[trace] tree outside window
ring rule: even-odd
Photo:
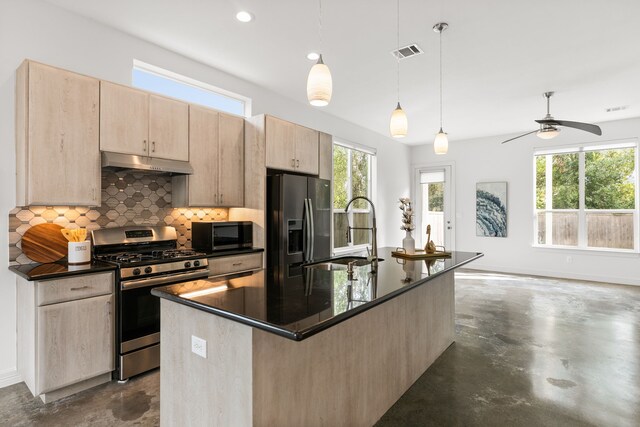
[[[333,178],[334,199],[333,203],[334,227],[334,249],[362,246],[371,243],[371,233],[367,230],[353,230],[351,244],[347,240],[347,222],[353,227],[370,227],[371,216],[369,204],[363,200],[357,200],[351,204],[349,213],[344,212],[347,202],[354,197],[359,196],[371,197],[371,170],[373,155],[356,149],[335,144],[333,148],[333,165],[334,169]]]
[[[574,152],[539,154],[535,156],[536,181],[535,186],[535,203],[537,222],[537,231],[536,242],[541,245],[563,246],[583,248],[600,248],[624,250],[637,250],[638,231],[637,226],[638,207],[636,196],[638,182],[636,158],[636,143],[609,148],[605,147],[577,147]]]

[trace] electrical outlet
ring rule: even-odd
[[[572,263],[572,258],[571,256],[567,256],[566,259],[566,263]]]
[[[191,351],[201,357],[206,359],[207,357],[207,344],[206,340],[203,339],[192,335],[191,338]]]

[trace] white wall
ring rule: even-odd
[[[399,220],[396,207],[397,197],[409,194],[410,185],[409,174],[406,167],[409,163],[409,148],[395,141],[305,105],[304,83],[306,76],[302,77],[301,102],[295,102],[228,74],[188,59],[182,56],[38,0],[2,0],[0,7],[0,140],[5,153],[0,159],[0,178],[3,183],[0,201],[0,260],[8,260],[8,213],[15,205],[14,97],[15,69],[26,58],[119,83],[130,84],[132,63],[134,58],[249,97],[253,98],[253,114],[268,113],[332,134],[341,139],[376,148],[378,153],[377,211],[380,224],[396,224]],[[0,345],[0,387],[16,381],[15,320],[16,316],[15,295],[15,276],[6,269],[0,269]],[[402,238],[399,228],[394,226],[381,226],[379,241],[383,245],[397,245]]]
[[[615,254],[600,252],[538,248],[533,248],[533,147],[549,147],[580,142],[605,141],[629,138],[637,138],[640,134],[640,118],[602,123],[603,136],[599,137],[586,133],[564,128],[558,138],[545,142],[532,135],[503,145],[499,143],[513,135],[509,135],[450,142],[448,154],[440,156],[434,155],[432,145],[413,147],[411,153],[412,167],[442,162],[455,164],[455,250],[484,252],[485,256],[468,267],[489,270],[640,285],[640,256],[633,254]],[[477,182],[508,181],[508,238],[477,237],[475,225],[475,187]],[[571,263],[566,259],[571,256]]]

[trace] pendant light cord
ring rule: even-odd
[[[442,35],[443,29],[441,29],[440,32],[439,46],[440,50],[439,54],[440,82],[440,132],[442,132],[442,126],[443,108],[442,95],[443,91],[442,66]]]
[[[400,60],[399,43],[400,21],[400,0],[397,0],[397,49],[396,53],[397,67],[397,101],[399,106],[400,81],[400,71],[399,64]]]
[[[321,55],[323,51],[322,47],[322,0],[319,0],[319,14],[318,25],[319,23],[318,30],[320,51]]]

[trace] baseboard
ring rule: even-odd
[[[0,372],[0,389],[17,383],[22,382],[22,378],[16,369],[11,369],[6,371]]]
[[[616,284],[636,286],[640,286],[640,279],[631,279],[623,277],[576,274],[547,270],[539,270],[515,268],[502,266],[488,265],[477,266],[473,264],[469,264],[467,267],[474,270],[488,271],[492,272],[516,274],[557,278],[575,280],[596,282],[608,284]]]

